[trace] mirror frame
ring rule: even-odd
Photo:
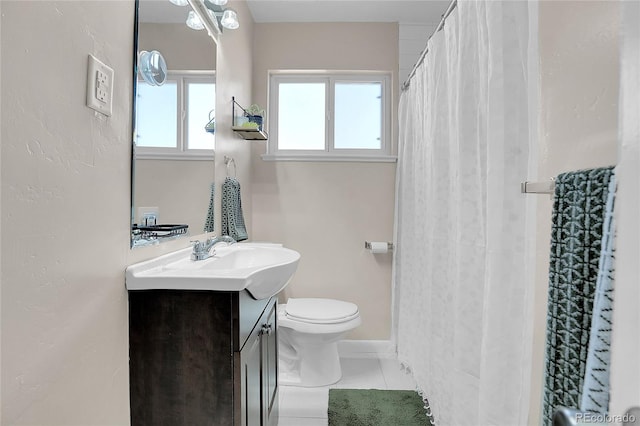
[[[135,191],[134,185],[135,179],[135,165],[136,151],[135,153],[136,117],[137,110],[136,101],[137,97],[138,55],[138,49],[139,45],[138,41],[139,27],[139,4],[140,0],[135,0],[134,9],[133,44],[133,57],[132,96],[131,124],[132,123],[131,131],[130,179],[130,213],[129,240],[130,249],[134,249],[133,226],[135,222],[135,207],[134,203]]]

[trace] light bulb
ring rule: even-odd
[[[186,0],[168,0],[173,4],[179,6],[184,6],[188,5],[188,1]]]
[[[238,18],[236,12],[232,9],[225,9],[221,21],[223,27],[231,30],[239,28],[239,23]]]
[[[204,25],[201,20],[195,13],[194,11],[189,11],[189,13],[186,21],[186,25],[190,28],[194,30],[200,30],[204,29]]]

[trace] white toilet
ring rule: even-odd
[[[342,375],[337,348],[337,342],[343,338],[346,333],[360,325],[361,321],[357,305],[339,300],[315,298],[289,298],[286,304],[278,306],[279,366],[279,383],[284,385],[308,387],[325,386],[339,381]]]

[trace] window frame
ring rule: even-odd
[[[167,81],[172,81],[176,82],[177,92],[177,112],[176,116],[177,134],[177,146],[169,148],[167,147],[156,147],[138,146],[135,142],[138,136],[134,134],[134,139],[135,155],[136,159],[193,160],[202,160],[209,161],[214,159],[215,147],[215,139],[213,149],[190,149],[187,147],[188,139],[187,111],[188,101],[188,94],[187,85],[190,83],[200,83],[205,82],[215,84],[217,92],[216,74],[215,71],[202,70],[169,70],[167,73]],[[138,82],[143,81],[139,78]]]
[[[267,153],[262,155],[262,159],[268,161],[352,161],[395,162],[398,158],[391,153],[393,148],[392,137],[392,108],[391,73],[374,71],[338,71],[326,72],[270,71],[269,76],[269,118],[268,123],[269,139],[267,143]],[[325,145],[323,150],[308,150],[280,149],[278,145],[278,123],[279,93],[278,86],[283,83],[319,83],[325,83]],[[335,89],[336,83],[380,83],[382,87],[381,118],[381,149],[347,149],[335,148],[334,134],[335,112]]]

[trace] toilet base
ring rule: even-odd
[[[305,387],[318,387],[330,385],[340,381],[342,374],[337,344],[346,334],[360,325],[361,321],[358,311],[357,306],[350,303],[327,299],[289,299],[289,304],[294,300],[298,300],[298,306],[297,317],[289,315],[288,305],[280,305],[278,309],[278,331],[279,383],[283,385]]]
[[[297,353],[285,342],[281,342],[280,353],[280,363],[279,384],[288,386],[311,387],[317,387],[331,385],[341,380],[342,374],[338,351],[336,342],[329,343],[325,343],[318,345],[307,345],[304,347],[299,347]]]

